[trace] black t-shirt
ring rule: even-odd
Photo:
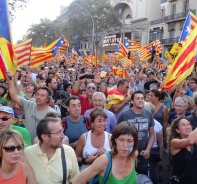
[[[158,83],[157,84],[159,83],[155,80],[154,80],[150,82],[145,82],[144,87],[144,89],[149,90],[150,90],[150,85],[154,83]]]

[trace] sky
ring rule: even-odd
[[[31,0],[29,1],[31,2],[27,3],[27,7],[22,10],[17,10],[16,17],[11,26],[12,28],[12,32],[13,42],[16,43],[18,39],[19,40],[22,39],[22,36],[25,35],[28,29],[32,24],[36,24],[40,23],[40,19],[45,18],[49,18],[47,19],[53,20],[58,16],[60,15],[60,5],[67,6],[74,0],[53,0],[55,1],[49,0]]]

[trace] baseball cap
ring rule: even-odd
[[[7,106],[1,106],[0,108],[0,112],[5,112],[13,115],[14,114],[13,109]]]

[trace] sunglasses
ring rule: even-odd
[[[87,89],[93,88],[91,89],[95,90],[97,89],[93,86],[87,86]]]
[[[186,95],[186,93],[181,93],[181,95]]]
[[[3,117],[1,118],[0,118],[2,121],[6,121],[12,117]]]
[[[20,151],[23,150],[24,146],[23,145],[20,145],[16,146],[7,146],[2,148],[8,153],[11,153],[15,151],[16,148],[19,152]]]

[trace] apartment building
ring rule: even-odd
[[[120,14],[122,26],[118,28],[112,28],[106,32],[101,33],[99,40],[99,49],[104,50],[108,52],[114,52],[115,48],[119,41],[122,41],[124,37],[137,41],[144,45],[148,44],[152,41],[160,39],[163,47],[163,53],[167,50],[171,48],[174,42],[178,42],[187,14],[189,10],[196,14],[197,4],[197,0],[111,0],[111,3],[115,11]],[[90,50],[92,43],[84,42],[80,44],[80,50]],[[63,7],[59,18],[62,20],[66,17],[67,9]]]

